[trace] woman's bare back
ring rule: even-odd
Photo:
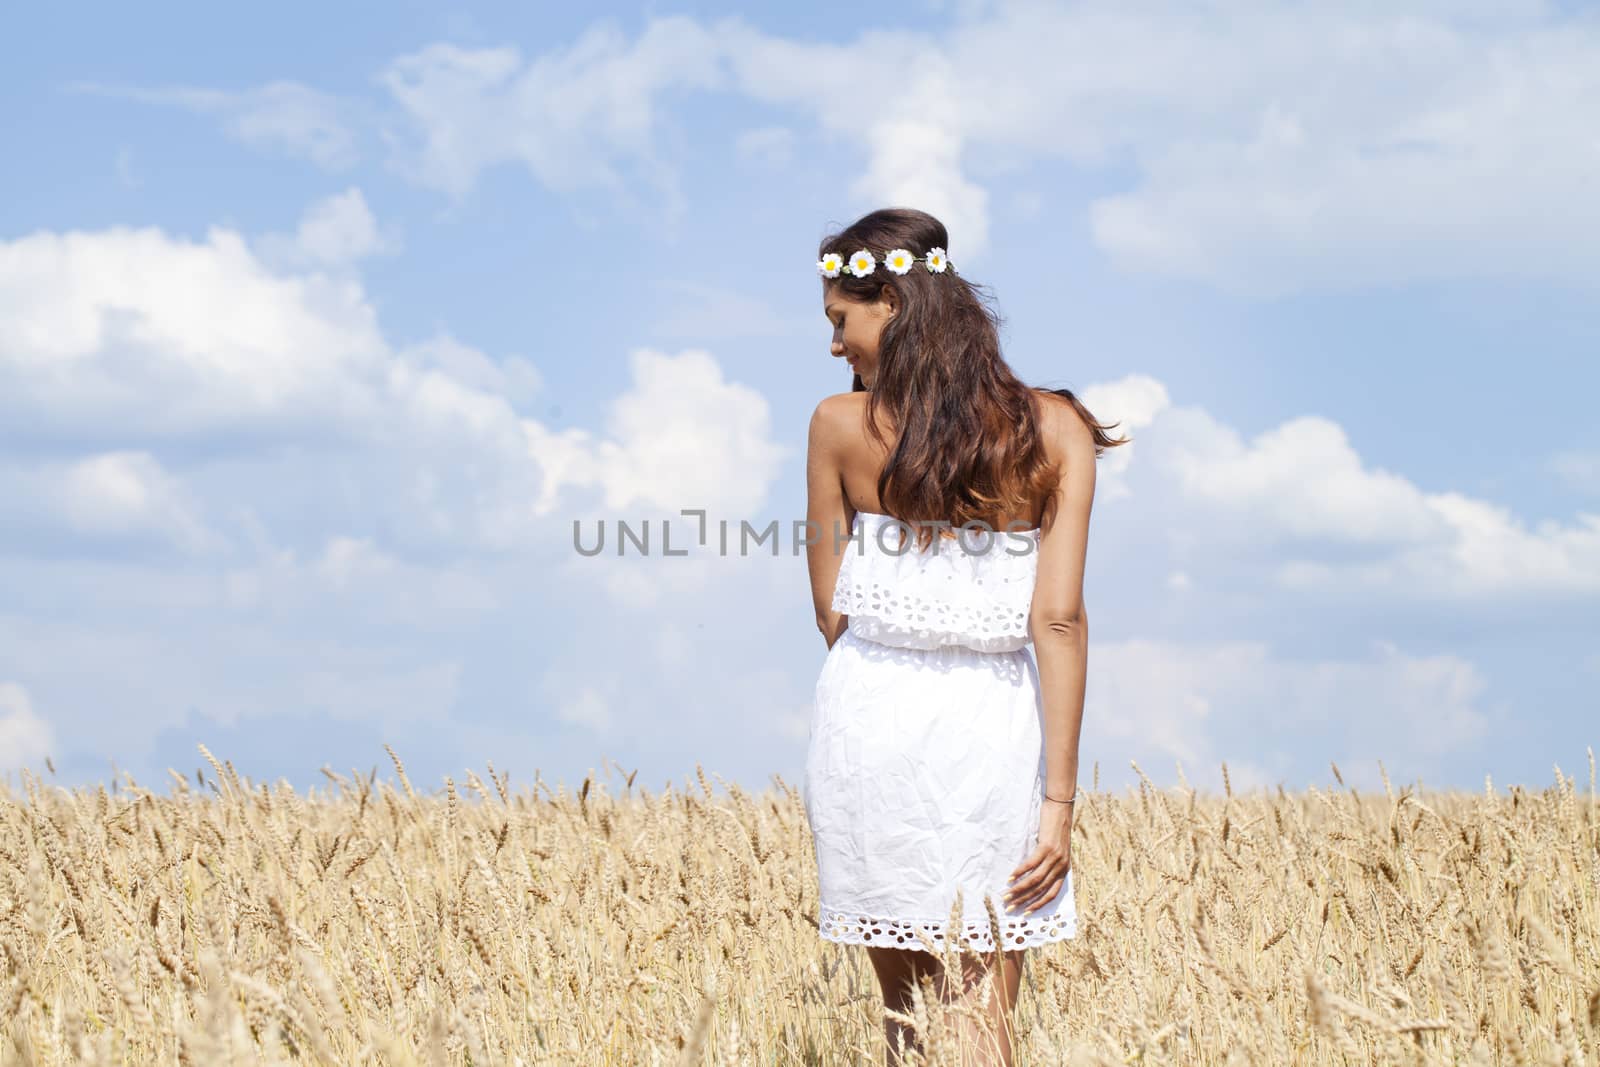
[[[884,412],[876,416],[885,440],[880,442],[869,430],[865,420],[868,392],[860,391],[848,395],[856,402],[858,416],[855,433],[847,439],[841,464],[841,479],[846,500],[853,510],[876,514],[887,514],[877,491],[878,480],[898,439],[898,430],[891,416]],[[1007,519],[985,518],[992,530],[1025,530],[1042,526],[1043,499],[1030,502],[1028,514]],[[1048,417],[1044,409],[1050,405],[1040,403],[1040,417]]]

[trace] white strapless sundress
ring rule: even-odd
[[[1071,871],[1054,900],[1028,915],[1005,910],[1009,875],[1036,847],[1045,774],[1042,711],[1028,620],[1037,568],[1039,532],[960,531],[918,551],[911,526],[886,515],[858,511],[843,557],[831,607],[848,616],[848,627],[828,652],[815,687],[803,789],[819,872],[819,934],[830,941],[924,950],[918,927],[941,949],[957,889],[963,892],[963,912],[958,947],[994,950],[984,896],[991,895],[1000,922],[1002,950],[1014,950],[1075,937],[1076,917]]]

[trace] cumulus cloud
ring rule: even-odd
[[[1113,471],[1124,484],[1119,495],[1150,496],[1150,520],[1181,533],[1186,550],[1235,557],[1247,549],[1281,589],[1331,596],[1441,603],[1486,603],[1525,598],[1591,597],[1600,592],[1600,514],[1581,512],[1570,522],[1545,521],[1530,527],[1506,507],[1454,491],[1426,491],[1402,475],[1366,463],[1341,426],[1322,416],[1298,416],[1248,439],[1199,408],[1170,405],[1163,386],[1142,375],[1083,389],[1084,401],[1101,421],[1122,420],[1136,440],[1107,454],[1127,453]]]
[[[1588,596],[1600,591],[1600,514],[1579,513],[1574,523],[1544,522],[1531,529],[1505,507],[1454,491],[1425,492],[1400,475],[1364,465],[1339,426],[1323,418],[1304,416],[1260,435],[1246,446],[1230,431],[1209,435],[1174,455],[1174,468],[1186,492],[1209,505],[1217,503],[1270,519],[1272,528],[1303,544],[1322,539],[1385,550],[1388,555],[1341,565],[1298,568],[1284,576],[1296,585],[1358,582],[1362,590],[1379,590],[1397,583],[1414,591],[1441,597],[1460,595],[1479,598],[1569,592]]]
[[[1119,380],[1091,385],[1075,392],[1096,420],[1110,427],[1107,434],[1114,439],[1123,438],[1127,440],[1102,454],[1096,482],[1097,496],[1107,500],[1131,494],[1124,476],[1139,449],[1139,432],[1153,421],[1159,413],[1170,406],[1169,392],[1160,381],[1148,375],[1134,374]]]
[[[504,397],[512,406],[520,408],[532,402],[543,388],[543,376],[534,363],[520,356],[508,356],[494,359],[446,334],[437,335],[406,347],[399,353],[402,359],[425,371],[433,370],[475,389]]]
[[[703,676],[707,654],[755,664],[778,636],[776,620],[727,622],[750,599],[778,602],[786,575],[748,560],[580,561],[566,548],[569,517],[675,518],[683,507],[743,518],[762,505],[791,449],[774,441],[769,402],[704,350],[635,349],[600,424],[558,431],[525,414],[542,387],[534,361],[493,358],[445,334],[402,345],[387,338],[357,274],[269,264],[242,234],[215,227],[201,241],[147,228],[38,234],[0,243],[0,431],[11,444],[0,490],[40,503],[35,539],[76,537],[48,572],[48,599],[19,575],[52,563],[1,557],[0,676],[27,676],[64,708],[119,708],[104,738],[136,746],[196,715],[216,724],[289,713],[408,723],[412,738],[450,729],[485,671],[537,699],[533,732],[552,722],[618,742],[664,702],[674,717],[650,723],[655,741],[692,747],[726,732],[728,717],[769,705],[771,736],[798,738],[785,674],[760,665]],[[1171,595],[1213,612],[1231,583],[1241,597],[1293,590],[1295,612],[1356,595],[1367,613],[1383,607],[1590,594],[1600,587],[1597,519],[1529,526],[1493,502],[1424,488],[1366,461],[1336,422],[1302,415],[1248,439],[1202,410],[1177,404],[1159,379],[1133,375],[1082,389],[1089,408],[1136,442],[1107,454],[1107,469],[1126,491],[1099,514],[1173,540],[1138,562]],[[1241,780],[1269,782],[1305,767],[1285,723],[1357,762],[1374,753],[1368,737],[1389,730],[1380,752],[1396,772],[1429,767],[1485,736],[1484,680],[1470,659],[1387,647],[1313,655],[1220,637],[1198,644],[1172,638],[1097,642],[1090,692],[1100,750],[1142,751],[1198,768],[1225,758]],[[613,684],[547,629],[555,587],[594,629],[633,635],[604,649],[639,669]],[[142,539],[206,557],[183,569],[123,565],[106,549]],[[13,700],[7,721],[36,739],[35,716]],[[660,632],[698,611],[713,634]],[[219,437],[236,446],[201,465],[188,457]],[[99,722],[89,711],[61,711],[77,737]],[[62,622],[61,604],[92,608],[93,622]],[[1272,621],[1257,604],[1234,631]]]
[[[1582,191],[1594,164],[1586,104],[1600,86],[1600,26],[1533,7],[1474,13],[1351,6],[1321,9],[1266,1],[1178,9],[1010,4],[940,35],[865,35],[846,45],[806,45],[750,31],[732,31],[743,86],[756,95],[810,108],[824,126],[852,134],[869,155],[872,179],[859,190],[879,199],[936,204],[964,224],[952,234],[958,246],[983,235],[987,208],[972,191],[979,159],[1020,163],[1055,158],[1085,169],[1115,169],[1134,175],[1128,188],[1107,193],[1088,206],[1094,237],[1115,263],[1129,270],[1198,279],[1241,291],[1270,294],[1301,286],[1466,276],[1593,277],[1600,244],[1575,234],[1600,235],[1600,207]],[[875,68],[890,56],[898,69],[938,72],[853,115],[810,87],[807,70]],[[928,190],[894,171],[894,160],[918,158],[937,145]],[[1562,207],[1535,218],[1524,209],[1532,203]]]
[[[1313,752],[1339,763],[1347,779],[1377,783],[1379,758],[1401,780],[1436,772],[1450,753],[1472,749],[1488,735],[1490,708],[1484,703],[1485,678],[1473,663],[1455,655],[1411,655],[1387,640],[1375,642],[1370,655],[1361,658],[1309,659],[1281,655],[1259,640],[1186,641],[1134,639],[1095,642],[1085,717],[1084,751],[1132,751],[1153,777],[1164,777],[1168,767],[1179,762],[1191,783],[1220,787],[1220,765],[1226,761],[1233,786],[1308,785],[1298,776],[1322,771],[1306,757]]]
[[[253,432],[273,425],[310,430],[315,424],[344,423],[371,413],[372,384],[381,378],[388,351],[359,284],[351,279],[272,273],[237,232],[213,227],[202,242],[170,235],[155,228],[116,227],[100,231],[39,232],[0,243],[0,409],[9,435],[55,436],[113,428],[122,439],[152,440],[205,432]]]
[[[79,549],[97,545],[105,548],[153,546],[190,554],[221,548],[221,539],[204,524],[201,502],[148,452],[128,450],[100,453],[73,460],[50,460],[31,462],[0,458],[0,498],[27,502],[26,506],[8,507],[0,517],[0,531],[9,531],[12,548],[26,545],[37,551],[61,552],[60,537],[71,537]]]
[[[438,45],[396,60],[384,78],[417,134],[413,171],[426,183],[461,193],[488,165],[519,160],[549,188],[624,187],[623,161],[638,162],[635,180],[658,173],[651,132],[674,91],[725,89],[806,115],[826,134],[852,142],[866,158],[849,190],[860,203],[909,203],[939,214],[951,229],[951,253],[970,262],[985,251],[990,223],[989,180],[1008,171],[1050,160],[1129,177],[1084,207],[1095,241],[1123,269],[1195,279],[1241,292],[1267,296],[1301,287],[1492,275],[1588,280],[1600,263],[1600,202],[1586,192],[1595,161],[1587,117],[1600,83],[1600,26],[1536,5],[1459,9],[1350,5],[1313,11],[1278,0],[1251,3],[1118,8],[1020,2],[973,9],[945,32],[868,31],[845,43],[809,41],[763,32],[738,19],[656,18],[631,43],[609,22],[593,28],[574,45],[524,60],[514,48],[470,52]],[[867,109],[850,95],[816,91],[818,70],[901,70],[904,79]],[[744,156],[759,158],[787,142],[760,130],[741,141]]]
[[[629,196],[629,179],[660,184],[670,211],[682,208],[673,182],[671,161],[661,157],[657,144],[658,96],[678,90],[714,87],[724,76],[717,61],[714,35],[693,19],[677,16],[652,19],[636,40],[630,41],[612,19],[593,24],[574,43],[524,60],[517,48],[468,49],[440,43],[394,59],[379,77],[409,121],[401,129],[399,166],[421,183],[458,196],[470,191],[482,170],[508,162],[525,166],[542,184],[561,193],[594,186],[620,197]]]
[[[0,770],[13,770],[36,765],[46,758],[54,742],[50,725],[35,713],[28,692],[17,682],[0,682]]]
[[[344,191],[315,202],[307,208],[294,234],[268,234],[255,243],[262,258],[275,268],[284,269],[344,266],[374,255],[399,251],[400,241],[397,234],[380,226],[359,187],[351,186]]]
[[[194,87],[168,87],[150,88],[79,82],[68,85],[68,90],[174,107],[219,119],[227,135],[251,147],[307,159],[327,170],[344,170],[354,165],[359,155],[353,124],[359,120],[353,104],[296,82],[277,81],[250,89],[231,91]]]
[[[633,612],[636,630],[656,617],[666,592],[693,603],[718,576],[714,560],[652,569],[638,598],[626,594],[627,560],[572,566],[568,517],[609,509],[651,519],[687,506],[738,512],[759,506],[789,450],[774,443],[768,402],[703,350],[631,352],[601,424],[558,433],[527,414],[545,387],[532,357],[492,357],[443,332],[402,345],[386,336],[349,255],[370,249],[371,226],[300,229],[336,235],[319,256],[274,261],[260,241],[219,226],[197,239],[150,228],[35,233],[0,244],[0,497],[21,504],[0,511],[0,677],[24,671],[59,705],[57,729],[74,739],[66,764],[78,775],[100,773],[111,751],[123,766],[186,758],[206,736],[261,736],[252,722],[324,719],[366,724],[332,733],[344,745],[368,744],[380,723],[387,738],[481,759],[473,738],[523,739],[540,725],[491,728],[502,701],[482,693],[515,691],[548,665],[532,648],[563,648],[547,627],[551,603],[581,601],[595,633],[613,631],[619,613]],[[616,726],[640,695],[567,686],[539,721]],[[10,690],[0,741],[18,752],[42,752],[39,718]],[[371,216],[358,193],[312,208],[307,220]],[[268,763],[293,764],[295,743],[286,737]],[[308,754],[306,769],[349,753]]]
[[[857,202],[915,206],[939,217],[950,234],[949,251],[969,258],[984,253],[989,242],[988,191],[965,175],[963,166],[964,146],[961,138],[953,137],[938,120],[904,115],[883,119],[862,132],[871,148],[868,168],[852,182],[851,191]]]
[[[152,229],[115,228],[96,232],[37,232],[0,246],[0,435],[57,448],[113,438],[120,447],[61,468],[49,493],[70,526],[85,530],[160,530],[193,547],[205,540],[202,521],[158,453],[200,440],[279,441],[314,450],[335,441],[370,458],[366,482],[391,489],[387,517],[403,524],[398,537],[498,550],[527,542],[538,520],[585,491],[608,507],[749,509],[762,499],[786,451],[772,442],[768,406],[758,391],[727,379],[714,356],[700,349],[675,355],[642,349],[630,355],[632,382],[616,396],[604,429],[555,431],[519,412],[542,388],[536,365],[521,356],[495,360],[444,334],[398,348],[384,336],[358,276],[270,265],[240,233],[214,227],[201,242]],[[229,514],[255,513],[262,501],[218,483]],[[370,237],[370,227],[334,228],[343,254]],[[331,210],[367,215],[358,193]],[[278,462],[246,447],[242,463]]]
[[[560,491],[570,487],[599,488],[605,509],[646,508],[676,515],[684,508],[705,508],[714,515],[748,514],[763,500],[783,458],[794,451],[772,441],[768,402],[758,390],[726,379],[716,359],[708,351],[689,349],[676,356],[650,349],[638,349],[629,354],[634,386],[613,401],[601,436],[580,429],[556,433],[531,422],[527,424],[531,447],[549,473],[546,491],[534,507],[537,514],[549,513]],[[738,463],[738,476],[730,479],[727,464]]]
[[[463,197],[487,168],[516,164],[553,192],[601,189],[616,204],[631,203],[638,185],[653,186],[669,218],[685,210],[676,159],[664,149],[677,97],[687,92],[731,92],[800,117],[862,155],[848,190],[859,204],[912,204],[943,218],[957,262],[976,262],[988,245],[991,183],[1028,166],[1057,163],[1111,176],[1117,184],[1086,203],[1063,205],[1084,215],[1095,242],[1123,270],[1199,280],[1240,293],[1269,296],[1301,288],[1495,276],[1588,281],[1600,270],[1600,201],[1588,192],[1596,157],[1588,120],[1600,82],[1600,24],[1549,5],[1339,5],[1311,10],[1287,0],[1113,7],[1017,2],[959,6],[959,18],[940,31],[867,30],[842,43],[769,34],[738,18],[655,17],[632,38],[611,18],[590,25],[575,41],[527,57],[517,47],[469,48],[436,43],[393,59],[378,76],[397,112],[384,128],[399,170],[424,185]],[[233,137],[335,166],[347,165],[356,152],[343,113],[356,107],[303,86],[281,81],[250,90],[81,88],[219,115]],[[895,87],[864,108],[852,94],[819,90],[819,71],[899,71]],[[742,133],[738,157],[774,165],[790,156],[793,118]]]

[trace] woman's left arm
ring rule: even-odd
[[[808,530],[807,559],[816,623],[830,650],[847,625],[848,617],[832,609],[832,598],[854,516],[844,493],[840,457],[845,423],[840,417],[841,399],[848,400],[850,393],[824,398],[816,407],[809,423],[806,468],[807,478],[807,516]]]

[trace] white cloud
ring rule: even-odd
[[[14,770],[33,766],[46,758],[54,742],[50,725],[35,713],[27,691],[15,682],[0,683],[0,770]]]
[[[327,170],[343,170],[355,165],[359,152],[351,127],[350,105],[335,97],[297,83],[280,81],[238,92],[192,87],[143,88],[78,82],[68,85],[69,90],[182,108],[197,114],[218,117],[227,135],[252,147],[307,159]]]
[[[1400,777],[1435,769],[1454,751],[1473,748],[1487,736],[1490,721],[1482,702],[1486,681],[1474,664],[1454,655],[1409,656],[1387,640],[1375,642],[1370,658],[1302,659],[1278,656],[1264,643],[1244,640],[1190,642],[1134,639],[1095,642],[1085,703],[1084,752],[1130,751],[1152,777],[1162,777],[1171,761],[1181,762],[1190,782],[1220,783],[1220,764],[1226,760],[1234,787],[1274,784],[1292,768],[1303,774],[1312,765],[1306,747],[1339,763],[1345,776],[1377,781],[1377,759]]]
[[[1144,161],[1142,182],[1134,189],[1102,199],[1091,212],[1096,237],[1118,262],[1131,269],[1207,280],[1240,290],[1269,294],[1300,286],[1482,276],[1591,277],[1597,261],[1592,242],[1573,235],[1600,230],[1600,210],[1582,191],[1596,154],[1584,131],[1589,100],[1599,88],[1600,33],[1593,24],[1524,13],[1486,25],[1437,13],[1324,8],[1305,21],[1290,9],[1268,4],[1243,25],[1169,36],[1216,61],[1262,57],[1235,64],[1227,108],[1210,116],[1194,113],[1179,95],[1207,102],[1200,64],[1175,72],[1165,99],[1155,99],[1150,129],[1133,131],[1129,145]],[[1531,203],[1562,206],[1550,215],[1525,210]],[[1327,84],[1341,84],[1347,91],[1324,93]]]
[[[1339,425],[1319,416],[1298,416],[1247,441],[1199,409],[1174,407],[1145,434],[1153,441],[1149,463],[1187,508],[1186,533],[1232,549],[1248,545],[1281,549],[1276,580],[1285,588],[1378,598],[1486,602],[1495,598],[1590,596],[1600,592],[1600,515],[1580,512],[1570,524],[1544,520],[1531,528],[1507,508],[1454,491],[1427,492],[1401,475],[1365,464]]]
[[[1143,374],[1082,388],[1078,394],[1098,419],[1123,423],[1112,432],[1132,435],[1132,443],[1109,450],[1101,459],[1107,503],[1126,499],[1119,520],[1163,538],[1185,580],[1170,583],[1175,590],[1206,582],[1209,568],[1227,567],[1230,585],[1255,580],[1287,591],[1379,603],[1487,604],[1520,599],[1543,601],[1600,595],[1600,515],[1581,511],[1569,522],[1544,521],[1530,526],[1505,507],[1455,491],[1425,491],[1403,475],[1368,464],[1336,421],[1312,415],[1294,417],[1249,439],[1199,408],[1172,405],[1164,385]]]
[[[1283,0],[1127,7],[1018,2],[960,6],[961,17],[940,32],[867,30],[844,44],[766,34],[737,18],[656,17],[631,39],[614,19],[597,21],[571,43],[527,58],[515,47],[470,49],[439,43],[393,59],[378,78],[401,113],[385,132],[401,173],[459,198],[492,166],[519,164],[553,192],[601,189],[615,206],[633,204],[635,185],[653,186],[669,220],[685,208],[675,159],[661,150],[673,96],[689,90],[731,91],[802,116],[865,156],[848,188],[860,205],[911,204],[944,220],[956,262],[976,263],[988,244],[990,182],[1002,174],[1050,161],[1110,174],[1126,185],[1062,210],[1085,212],[1095,242],[1123,269],[1198,280],[1239,292],[1268,296],[1301,288],[1493,276],[1589,281],[1600,273],[1600,200],[1589,193],[1599,155],[1588,120],[1600,85],[1600,23],[1540,4],[1303,6]],[[305,155],[328,167],[348,165],[356,152],[344,113],[355,108],[304,86],[280,81],[251,90],[77,88],[213,113],[242,141]],[[856,97],[827,88],[826,71],[900,71],[894,90],[863,109]],[[745,160],[787,161],[794,121],[741,133],[734,150]]]
[[[256,243],[262,258],[275,268],[339,267],[376,254],[389,254],[399,250],[400,240],[395,232],[381,228],[358,187],[353,186],[308,206],[294,235],[267,234]]]
[[[443,334],[398,351],[384,338],[358,277],[272,268],[237,233],[216,227],[199,243],[154,229],[36,234],[0,244],[0,412],[11,434],[61,444],[85,437],[126,442],[117,457],[67,471],[64,508],[77,525],[129,524],[136,512],[200,539],[196,510],[155,460],[150,445],[221,436],[296,443],[313,451],[332,440],[366,458],[366,481],[398,491],[388,506],[403,535],[499,550],[527,543],[535,524],[575,493],[597,491],[607,507],[750,509],[762,500],[788,450],[773,443],[766,398],[727,377],[707,351],[632,353],[632,384],[615,398],[605,429],[554,431],[518,412],[542,387],[535,365],[515,356],[497,362]],[[260,502],[247,494],[237,505],[248,516]],[[314,466],[295,477],[327,480]]]
[[[180,546],[190,549],[202,549],[212,539],[195,513],[199,510],[188,492],[147,453],[143,452],[113,452],[89,457],[69,464],[63,472],[57,495],[59,505],[74,528],[90,533],[160,532],[173,538]]]
[[[860,204],[912,204],[945,220],[956,260],[973,263],[988,243],[988,177],[1044,160],[1133,175],[1128,185],[1086,205],[1094,238],[1115,263],[1131,271],[1172,275],[1263,295],[1309,286],[1488,276],[1590,279],[1600,267],[1600,202],[1587,193],[1598,150],[1588,133],[1591,98],[1600,90],[1600,26],[1535,5],[1484,9],[1347,6],[1311,10],[1281,1],[1133,8],[1000,3],[937,34],[868,30],[846,44],[814,43],[762,32],[734,18],[704,24],[679,16],[653,20],[631,44],[607,21],[569,47],[524,61],[513,48],[470,52],[439,44],[395,61],[385,78],[421,137],[412,167],[422,181],[460,194],[488,166],[515,159],[558,192],[595,185],[626,195],[621,161],[640,161],[636,180],[669,173],[652,149],[659,102],[675,89],[733,87],[758,101],[802,112],[827,133],[854,143],[867,158],[849,189]],[[818,71],[904,71],[894,91],[862,109],[850,95],[818,90]],[[743,154],[759,156],[784,139],[761,129],[741,140]]]
[[[749,514],[764,498],[783,458],[794,450],[773,442],[767,398],[748,386],[726,380],[716,359],[703,350],[688,349],[675,356],[647,348],[629,354],[634,386],[613,401],[603,437],[579,429],[557,433],[531,422],[525,423],[532,451],[548,475],[544,494],[533,510],[548,515],[559,492],[569,488],[599,488],[608,512],[640,507],[676,516],[683,508],[706,508],[712,516]]]
[[[529,404],[543,390],[543,378],[537,367],[527,359],[515,356],[492,359],[483,353],[445,334],[439,334],[429,339],[407,347],[399,353],[402,359],[413,364],[421,371],[436,371],[462,384],[481,391],[502,396],[514,407],[520,408]]]
[[[553,596],[580,599],[606,633],[633,601],[615,595],[630,569],[614,560],[578,575],[567,546],[568,517],[605,509],[654,521],[687,505],[740,512],[761,504],[788,450],[774,443],[766,398],[729,377],[710,352],[637,350],[602,425],[557,433],[524,413],[544,386],[530,359],[493,359],[445,333],[399,347],[385,337],[357,272],[269,262],[256,241],[219,227],[197,241],[151,229],[37,234],[0,244],[0,416],[8,437],[0,497],[27,503],[0,510],[0,677],[24,670],[57,698],[80,773],[111,751],[128,763],[151,757],[150,744],[191,746],[192,722],[249,732],[284,716],[346,721],[345,750],[384,722],[409,737],[448,726],[455,745],[481,724],[484,686],[514,692],[545,666],[543,647],[580,666],[584,658],[543,627]],[[663,597],[703,598],[723,561],[702,559],[642,570],[636,626],[657,618]],[[599,687],[580,672],[542,721],[560,716],[603,731],[622,721],[633,694]],[[487,651],[514,631],[528,656]],[[176,566],[163,554],[127,550],[152,544],[190,554]]]
[[[969,169],[972,128],[996,118],[974,114],[963,97],[975,84],[1009,69],[1009,59],[978,74],[962,69],[957,34],[947,41],[924,33],[868,30],[846,45],[804,42],[765,33],[732,18],[713,25],[723,59],[741,92],[757,100],[798,110],[809,115],[826,134],[854,143],[867,158],[848,188],[855,202],[914,206],[938,216],[949,232],[952,260],[973,264],[988,245],[988,191],[974,180]],[[850,95],[818,91],[818,71],[895,70],[903,73],[893,92],[880,96],[871,108],[862,108]]]
[[[1112,382],[1095,384],[1074,392],[1098,422],[1109,427],[1108,435],[1113,438],[1128,438],[1126,442],[1103,452],[1097,473],[1096,492],[1102,499],[1114,499],[1131,493],[1124,476],[1139,449],[1139,431],[1151,424],[1158,414],[1171,405],[1168,392],[1162,383],[1149,375],[1133,374]]]
[[[1187,418],[1186,439],[1166,457],[1185,497],[1231,511],[1248,520],[1266,520],[1276,532],[1307,539],[1322,538],[1349,543],[1438,543],[1450,533],[1446,519],[1427,505],[1424,494],[1402,476],[1366,467],[1338,423],[1319,416],[1299,416],[1261,434],[1247,444],[1232,430],[1203,415]]]
[[[862,132],[872,148],[867,169],[850,185],[857,202],[913,206],[937,216],[951,235],[949,249],[953,263],[970,262],[988,248],[988,191],[963,174],[963,139],[951,136],[948,128],[938,120],[938,101],[929,104],[933,118],[903,114],[883,118]],[[927,94],[915,94],[911,99],[921,99]]]
[[[628,184],[620,167],[632,165],[636,179],[662,183],[670,212],[680,209],[670,161],[658,155],[656,96],[679,89],[714,87],[721,79],[714,37],[695,20],[678,16],[653,19],[632,43],[610,19],[590,26],[574,44],[525,60],[515,47],[473,50],[439,43],[393,60],[380,78],[410,120],[410,133],[398,164],[418,181],[458,196],[470,190],[482,170],[504,163],[520,163],[548,188],[563,192],[594,186],[625,197]]]
[[[93,454],[70,460],[24,460],[0,458],[0,498],[16,502],[0,513],[0,531],[8,532],[14,545],[21,541],[47,551],[59,551],[62,547],[54,542],[64,535],[81,546],[122,547],[159,546],[185,553],[207,552],[223,547],[223,540],[208,528],[202,516],[203,508],[193,493],[146,451],[125,450]]]
[[[350,421],[372,402],[371,383],[382,371],[387,349],[359,285],[352,281],[270,273],[236,232],[214,227],[202,243],[174,237],[153,228],[36,233],[0,244],[0,412],[17,428],[54,435],[64,426],[116,428],[124,433],[155,439],[197,432],[259,429],[263,423],[309,424]]]
[[[1058,155],[1079,166],[1131,165],[1139,176],[1132,188],[1102,197],[1089,211],[1095,238],[1116,263],[1129,270],[1180,276],[1265,295],[1301,287],[1481,276],[1591,278],[1600,264],[1600,206],[1583,192],[1597,160],[1588,128],[1589,101],[1600,87],[1600,26],[1530,8],[1485,15],[1362,6],[1308,10],[1297,4],[1260,2],[1178,10],[1010,5],[990,24],[962,28],[945,44],[963,109],[948,123],[976,151],[990,146],[1033,156]],[[1558,209],[1528,213],[1531,203]]]

